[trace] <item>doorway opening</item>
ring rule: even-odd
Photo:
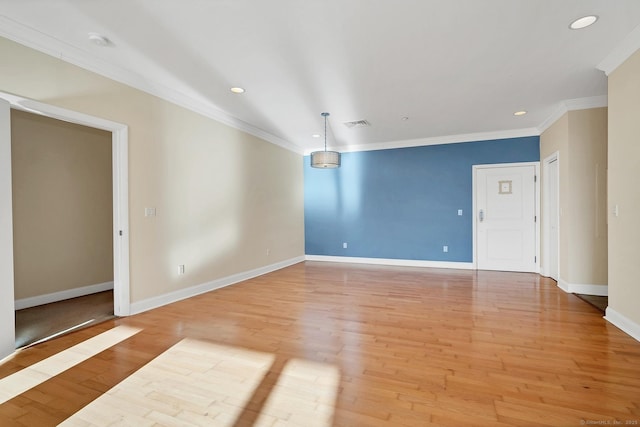
[[[67,122],[11,108],[11,138],[13,213],[14,279],[16,319],[16,349],[47,339],[53,335],[113,317],[113,244],[112,231],[113,218],[111,132]]]
[[[130,312],[129,281],[128,193],[128,129],[126,125],[35,101],[11,94],[0,92],[0,99],[8,108],[3,107],[0,111],[2,121],[10,124],[10,108],[29,112],[71,123],[111,132],[112,209],[112,226],[110,232],[113,244],[113,295],[112,299],[113,311],[116,316],[127,316]],[[6,238],[0,245],[0,252],[5,255],[4,262],[9,268],[3,271],[1,295],[11,301],[0,306],[0,359],[10,354],[15,350],[15,331],[14,314],[15,304],[13,263],[14,259],[13,238]],[[1,166],[5,169],[5,173],[0,175],[0,194],[8,204],[0,213],[0,222],[3,226],[1,231],[10,237],[12,233],[6,230],[13,230],[13,202],[11,196],[11,161],[4,156]],[[0,137],[0,150],[10,153],[11,141],[10,134],[4,132]],[[11,311],[7,310],[10,303]]]

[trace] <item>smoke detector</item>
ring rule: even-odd
[[[354,121],[346,122],[343,123],[346,127],[351,128],[367,127],[372,125],[366,120],[358,120]]]
[[[94,44],[101,47],[105,47],[110,45],[110,42],[108,38],[100,34],[96,33],[88,33],[88,39]]]

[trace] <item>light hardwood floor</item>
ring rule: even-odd
[[[120,325],[137,329],[118,343],[61,372],[53,372],[41,382],[0,405],[0,426],[15,426],[80,425],[104,425],[127,421],[131,425],[208,425],[234,426],[273,425],[394,426],[450,425],[534,425],[575,426],[616,420],[627,426],[640,424],[640,343],[605,321],[597,310],[575,296],[563,293],[551,280],[532,274],[369,266],[307,262],[135,316],[108,321],[21,351],[0,366],[0,377],[7,381],[43,360]]]

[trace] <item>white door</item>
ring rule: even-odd
[[[5,100],[0,98],[0,360],[9,355],[15,351],[15,326],[14,303],[14,281],[13,248],[12,199],[11,170],[11,142],[10,119],[10,104]]]
[[[546,258],[548,262],[547,272],[548,276],[558,281],[559,237],[559,230],[558,225],[559,221],[558,190],[558,161],[555,159],[548,164],[546,169],[547,173],[545,177],[548,181],[547,188],[547,195],[545,201],[547,207],[545,211],[549,214],[545,219],[548,223],[548,233],[549,243],[547,247],[548,251],[548,255]]]
[[[476,187],[476,241],[477,269],[490,270],[528,272],[537,272],[536,223],[536,167],[532,165],[523,166],[489,167],[477,167],[475,179]]]

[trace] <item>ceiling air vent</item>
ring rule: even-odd
[[[353,128],[366,127],[370,126],[370,123],[366,120],[359,120],[355,121],[345,122],[343,123],[346,127],[350,128]]]

